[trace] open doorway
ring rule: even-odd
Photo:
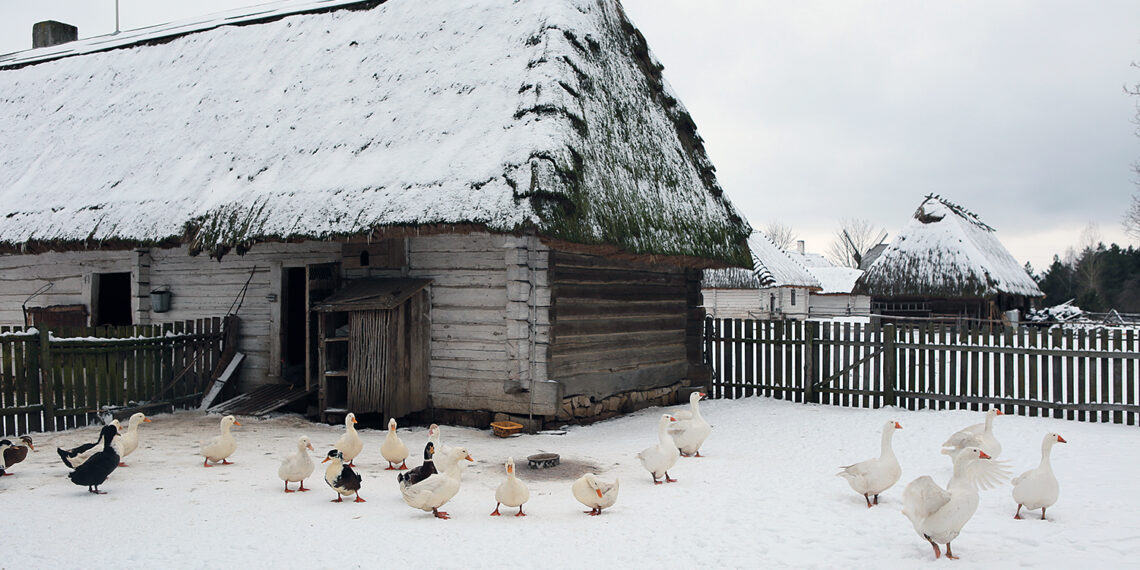
[[[133,324],[131,305],[131,272],[123,273],[108,273],[94,274],[92,282],[92,326],[125,326]]]
[[[284,268],[282,283],[281,331],[282,377],[287,383],[304,386],[305,382],[305,368],[307,347],[306,336],[306,283],[305,268]]]

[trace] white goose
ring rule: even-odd
[[[987,413],[984,423],[975,424],[965,428],[953,434],[942,445],[942,454],[953,455],[967,447],[976,447],[986,452],[990,457],[995,458],[999,456],[1002,449],[1000,444],[993,433],[993,421],[995,417],[1004,413],[996,408],[991,408]]]
[[[1051,449],[1055,443],[1068,443],[1063,437],[1055,433],[1049,433],[1043,438],[1041,460],[1037,468],[1027,471],[1012,480],[1013,487],[1012,496],[1018,506],[1014,519],[1021,519],[1020,511],[1023,506],[1030,510],[1042,509],[1041,518],[1045,520],[1045,509],[1056,503],[1059,496],[1059,484],[1052,470],[1050,459]]]
[[[620,486],[620,479],[615,479],[613,483],[608,483],[600,480],[592,473],[586,473],[572,484],[571,490],[574,497],[584,505],[592,509],[584,512],[592,516],[600,515],[602,510],[613,506],[616,502]]]
[[[355,457],[359,455],[363,447],[363,441],[355,428],[357,421],[354,413],[348,413],[345,419],[346,431],[337,441],[333,447],[342,453],[343,459],[349,467],[355,467],[354,462]]]
[[[298,441],[296,453],[289,455],[283,459],[278,471],[279,477],[284,481],[286,494],[295,491],[288,488],[289,482],[299,482],[300,486],[296,491],[304,492],[310,490],[304,487],[304,480],[310,476],[315,469],[315,464],[307,451],[315,451],[308,436],[301,436]]]
[[[674,417],[668,414],[663,414],[659,420],[658,431],[659,443],[640,452],[637,456],[645,468],[651,473],[655,484],[660,484],[659,478],[664,477],[664,482],[676,482],[668,475],[668,469],[674,466],[680,456],[680,452],[673,439],[666,430],[671,422],[677,421]]]
[[[881,443],[881,452],[879,457],[867,460],[851,465],[843,467],[837,475],[846,479],[853,490],[863,495],[867,503],[868,508],[878,504],[878,495],[891,487],[898,481],[901,475],[901,467],[895,455],[891,444],[893,433],[898,429],[902,429],[901,425],[894,421],[888,421],[883,427]],[[872,494],[874,499],[872,504]]]
[[[385,470],[407,470],[406,461],[409,455],[409,452],[407,447],[396,433],[397,423],[395,419],[391,418],[388,423],[388,429],[386,437],[380,449],[381,455],[390,464]],[[397,463],[401,464],[398,468],[393,465]]]
[[[151,419],[146,417],[143,412],[138,412],[129,417],[128,427],[125,433],[121,437],[120,462],[119,467],[126,467],[127,465],[123,460],[139,447],[139,434],[138,429],[140,424],[144,422],[151,423]]]
[[[400,483],[401,492],[405,503],[414,508],[433,513],[436,518],[449,519],[451,515],[439,509],[458,493],[460,486],[462,469],[461,460],[474,461],[465,448],[451,448],[447,453],[438,452],[434,455],[437,472],[419,482],[408,484],[404,481]]]
[[[953,455],[954,472],[945,490],[938,486],[930,476],[922,476],[909,483],[903,493],[903,513],[911,522],[916,532],[932,545],[936,558],[942,556],[938,544],[945,543],[947,558],[956,559],[951,550],[951,541],[955,539],[977,509],[979,499],[978,488],[987,489],[1005,480],[1009,474],[983,450],[976,448],[967,448]]]
[[[527,487],[522,481],[518,479],[515,473],[515,463],[513,457],[509,457],[505,465],[507,475],[507,479],[496,489],[496,498],[497,502],[495,510],[491,514],[491,516],[500,516],[499,508],[500,504],[509,507],[518,507],[519,511],[515,516],[526,516],[523,510],[522,505],[528,501],[530,493]]]
[[[699,450],[704,441],[711,434],[711,427],[700,413],[698,402],[707,396],[702,392],[693,392],[690,396],[690,410],[680,410],[673,414],[677,421],[669,426],[668,430],[680,452],[684,457],[692,456],[701,457]]]
[[[205,457],[203,467],[212,467],[211,462],[216,463],[220,462],[225,465],[233,464],[226,459],[235,452],[237,446],[236,441],[231,432],[231,426],[241,425],[233,415],[227,415],[220,420],[220,435],[208,441],[200,441],[200,454]]]

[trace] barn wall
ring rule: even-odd
[[[639,266],[632,263],[554,250],[551,257],[552,321],[549,369],[550,377],[562,383],[567,397],[581,395],[600,400],[617,393],[666,387],[678,384],[689,377],[691,347],[699,355],[700,318],[698,281],[699,273],[666,266]],[[696,312],[690,316],[690,299]]]
[[[26,299],[41,287],[50,283],[52,288],[28,301],[28,307],[74,304],[90,305],[91,281],[93,273],[132,272],[132,283],[138,283],[138,254],[132,251],[81,251],[77,252],[55,252],[32,255],[0,255],[0,325],[24,325],[22,306]],[[136,289],[134,295],[138,305]],[[149,299],[145,304],[149,309]]]
[[[549,332],[550,291],[546,279],[549,251],[536,238],[486,234],[458,234],[414,237],[408,239],[408,276],[433,279],[431,290],[431,398],[434,409],[483,410],[516,414],[553,415],[559,396],[558,384],[548,381],[545,363]]]

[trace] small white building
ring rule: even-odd
[[[805,241],[801,240],[796,243],[796,249],[785,252],[794,260],[804,266],[820,285],[820,289],[811,293],[808,304],[809,316],[814,319],[824,319],[837,317],[866,316],[870,314],[871,299],[869,295],[856,295],[852,293],[855,283],[864,272],[859,269],[835,266],[823,255],[805,252]]]
[[[821,289],[820,284],[802,264],[775,246],[768,237],[761,233],[757,233],[748,239],[754,262],[753,270],[733,268],[706,270],[702,283],[703,305],[708,316],[715,318],[758,319],[790,319],[803,320],[809,317],[809,299],[811,294]]]

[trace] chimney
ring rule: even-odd
[[[805,252],[805,241],[803,240],[797,240],[796,245],[796,249],[799,254],[804,254]]]
[[[48,20],[34,24],[32,29],[33,49],[44,47],[48,47],[78,40],[78,31],[77,27],[57,21]]]

